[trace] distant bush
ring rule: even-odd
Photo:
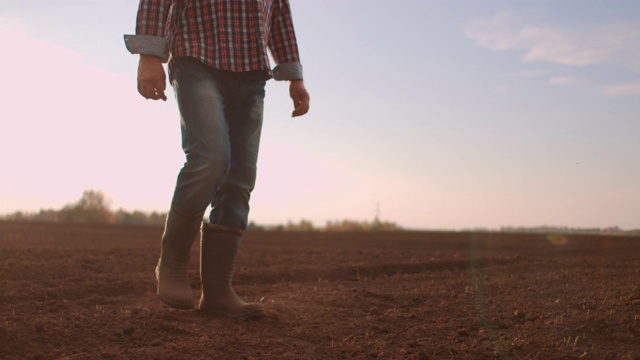
[[[289,221],[285,224],[269,225],[259,225],[252,221],[249,224],[247,230],[254,231],[314,231],[319,229],[315,228],[312,222],[308,220],[303,219],[296,223]]]
[[[78,202],[64,206],[58,213],[58,220],[62,222],[75,223],[101,224],[114,223],[114,218],[112,211],[111,213],[109,202],[101,191],[90,190],[86,190]]]
[[[42,209],[36,213],[31,213],[20,211],[15,212],[1,217],[6,220],[25,221],[39,221],[54,222],[58,221],[58,211],[50,209]]]
[[[312,222],[308,220],[303,219],[298,223],[294,223],[290,221],[284,226],[284,231],[312,231],[316,230]]]
[[[326,225],[324,229],[326,231],[392,231],[401,230],[403,229],[394,222],[382,221],[378,220],[380,219],[375,219],[371,222],[364,221],[364,222],[344,219],[346,220],[327,221]]]
[[[129,212],[123,209],[119,209],[114,215],[114,222],[117,224],[144,225],[164,225],[166,217],[166,213],[162,213],[154,212],[148,213],[136,210],[137,211]]]
[[[631,230],[625,231],[617,226],[613,226],[604,228],[575,228],[564,226],[552,226],[542,225],[544,226],[532,227],[508,227],[504,226],[499,229],[503,232],[528,233],[541,233],[545,234],[554,233],[560,233],[569,234],[574,233],[578,234],[582,233],[595,234],[610,234],[633,235],[635,230]]]

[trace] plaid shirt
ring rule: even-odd
[[[278,66],[273,73],[278,80],[278,67],[285,67],[281,80],[294,80],[290,77],[302,78],[302,73],[296,40],[292,22],[289,0],[140,0],[137,17],[136,36],[159,37],[166,39],[165,52],[169,52],[172,58],[188,56],[199,59],[208,65],[219,69],[238,72],[247,71],[270,71],[270,66],[267,48],[271,51],[272,56]],[[169,61],[170,73],[173,61]]]

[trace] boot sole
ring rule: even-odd
[[[164,298],[159,295],[158,294],[158,299],[170,307],[173,308],[181,310],[190,310],[194,308],[194,304],[193,303],[189,304],[185,303],[180,303],[169,300]]]
[[[214,316],[225,317],[233,319],[240,321],[247,320],[259,320],[267,316],[266,310],[258,310],[247,313],[248,314],[235,315],[220,311],[216,310],[208,310],[200,308],[199,311],[207,315]]]

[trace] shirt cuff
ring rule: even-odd
[[[284,80],[303,80],[303,69],[301,63],[292,62],[290,63],[285,63],[277,65],[272,71],[274,79],[279,81]]]
[[[166,39],[160,36],[144,35],[124,35],[125,46],[130,53],[135,54],[151,55],[160,57],[164,63],[168,60],[168,52]]]

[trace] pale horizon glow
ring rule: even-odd
[[[351,2],[291,0],[307,85],[312,97],[310,114],[291,120],[287,83],[268,82],[257,188],[252,195],[250,220],[263,225],[308,219],[321,226],[328,220],[372,221],[379,203],[381,218],[408,228],[425,229],[498,228],[502,226],[640,227],[640,7],[624,1],[595,3],[542,1],[532,4],[498,1],[458,4],[436,1],[367,1],[367,12],[360,11],[364,0]],[[54,4],[40,0],[22,4],[12,3],[0,12],[0,39],[7,52],[0,60],[4,72],[0,95],[0,160],[4,169],[0,178],[0,214],[58,208],[78,200],[85,189],[102,190],[112,201],[112,208],[164,212],[168,208],[176,176],[185,159],[180,148],[179,115],[170,89],[167,102],[150,102],[137,95],[135,80],[137,57],[127,54],[121,36],[134,31],[137,2],[120,0],[85,3],[63,0]]]

